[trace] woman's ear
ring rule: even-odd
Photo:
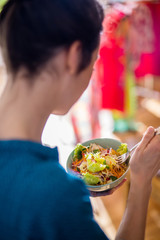
[[[69,48],[67,54],[67,68],[70,74],[73,75],[77,73],[78,71],[79,65],[81,61],[82,55],[82,45],[80,41],[75,41]]]

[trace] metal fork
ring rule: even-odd
[[[129,157],[131,153],[132,152],[137,148],[140,143],[139,141],[135,146],[134,146],[127,152],[119,156],[118,157],[116,160],[118,164],[123,164]],[[160,128],[159,126],[156,130],[155,128],[155,132],[154,137],[156,135],[160,135]]]

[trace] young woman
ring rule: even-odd
[[[0,101],[0,229],[0,239],[7,240],[43,240],[49,240],[53,239],[66,240],[73,239],[102,240],[107,238],[93,219],[92,211],[88,192],[81,180],[69,176],[59,164],[57,148],[51,149],[41,145],[41,134],[46,121],[51,112],[62,115],[68,112],[71,107],[81,95],[87,86],[91,75],[94,62],[97,56],[99,39],[103,17],[103,12],[99,4],[94,0],[9,0],[4,7],[0,16],[0,42],[8,75],[7,83]],[[131,187],[126,211],[117,235],[117,239],[131,239],[142,240],[144,236],[145,222],[148,202],[151,191],[151,180],[160,167],[160,141],[159,136],[154,137],[154,130],[151,126],[145,134],[139,147],[131,160]]]

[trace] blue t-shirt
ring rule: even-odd
[[[52,149],[41,145],[41,144],[29,141],[12,140],[6,141],[0,141],[0,240],[74,240],[106,240],[107,238],[96,222],[94,221],[88,191],[85,187],[83,182],[75,177],[68,175],[58,162],[58,153],[57,148]]]

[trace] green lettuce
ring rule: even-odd
[[[110,176],[110,178],[113,182],[114,181],[118,178],[114,176]]]
[[[127,152],[128,151],[127,144],[126,143],[122,143],[116,151],[117,151],[117,153],[121,155]]]
[[[0,12],[5,4],[6,4],[7,0],[0,0]]]
[[[104,170],[106,167],[106,165],[101,164],[93,162],[92,162],[88,164],[87,167],[87,168],[89,171],[95,173],[93,172],[98,172]]]
[[[105,160],[106,165],[113,166],[111,165],[116,165],[116,163],[115,159],[111,156],[107,156],[106,155]]]
[[[83,180],[84,180],[86,184],[91,185],[95,185],[99,183],[100,181],[99,177],[98,177],[87,172],[88,173],[84,173],[83,176]]]
[[[73,160],[77,159],[80,160],[82,159],[82,152],[84,151],[85,153],[86,149],[87,148],[83,148],[85,147],[79,143],[79,145],[78,143],[74,150],[74,153]]]
[[[98,152],[94,154],[94,159],[97,163],[102,164],[103,164],[104,160],[104,157],[100,157],[100,152]]]

